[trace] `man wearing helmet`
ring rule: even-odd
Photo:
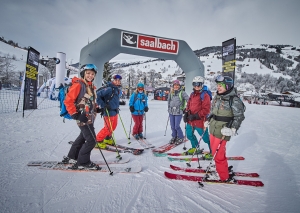
[[[118,75],[120,74],[116,74],[112,76],[111,80],[105,87],[100,89],[101,90],[97,90],[97,103],[101,108],[101,114],[104,118],[104,126],[98,133],[96,139],[98,143],[96,146],[97,148],[98,146],[103,149],[107,148],[105,144],[114,145],[114,142],[112,136],[113,131],[116,129],[118,122],[119,105],[120,97],[120,90],[119,88],[121,85],[122,76]]]
[[[206,179],[211,180],[217,180],[231,182],[235,182],[232,172],[229,176],[227,157],[226,159],[226,142],[230,140],[231,136],[235,135],[236,131],[240,126],[245,117],[244,116],[244,104],[236,94],[234,87],[234,82],[232,78],[228,76],[219,75],[215,80],[217,84],[217,93],[214,98],[212,102],[211,110],[210,121],[205,122],[204,126],[209,126],[210,136],[211,149],[214,156],[216,170],[211,173],[207,175]]]
[[[91,152],[94,147],[96,143],[95,139],[94,120],[95,122],[96,113],[99,109],[95,102],[95,87],[93,83],[92,83],[97,73],[97,67],[93,64],[87,64],[82,66],[80,74],[81,78],[74,77],[72,80],[72,85],[69,89],[64,102],[67,110],[73,119],[76,120],[78,126],[80,130],[80,134],[79,135],[72,145],[70,149],[67,157],[62,160],[63,163],[76,163],[71,167],[74,169],[82,169],[86,168],[96,170],[100,169],[99,166],[92,162],[91,162],[90,158]]]
[[[204,128],[204,124],[210,112],[211,102],[211,98],[208,93],[207,87],[204,84],[204,78],[200,76],[195,76],[192,83],[193,85],[193,91],[190,96],[185,112],[184,118],[184,122],[187,122],[187,126],[186,128],[187,134],[187,138],[191,141],[192,148],[187,151],[188,155],[200,151],[195,149],[198,145],[198,141],[194,133],[195,129],[201,137],[202,135],[202,140],[207,143],[210,149],[209,137],[207,129]]]

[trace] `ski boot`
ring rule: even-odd
[[[175,145],[179,145],[179,144],[183,143],[184,139],[182,138],[176,138],[175,143]]]
[[[113,138],[110,136],[106,136],[106,137],[103,141],[103,143],[114,146],[115,145],[114,142]]]
[[[142,133],[137,134],[139,135],[140,139],[143,139],[144,137]]]
[[[209,180],[214,181],[220,181],[220,178],[217,172],[215,171],[216,172],[207,173],[204,178],[204,180],[211,181]]]
[[[136,134],[132,136],[137,140],[139,140],[140,139],[139,134]]]
[[[77,162],[77,160],[72,159],[66,156],[63,156],[63,158],[62,163],[65,164],[76,164]]]
[[[172,137],[170,141],[169,140],[169,144],[174,144],[176,140],[176,137]]]
[[[106,149],[107,147],[107,145],[102,141],[100,141],[96,143],[95,148]]]
[[[78,169],[83,170],[81,169],[96,170],[100,170],[101,168],[96,164],[92,162],[89,163],[84,165],[78,165]]]

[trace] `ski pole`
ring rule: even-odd
[[[195,151],[194,151],[192,156],[190,160],[188,160],[190,161],[186,163],[188,167],[191,167],[191,164],[190,163],[192,159],[200,145],[200,143],[205,133],[206,129],[207,128],[205,128],[202,135],[201,136],[196,147]],[[198,153],[197,151],[197,155],[199,166],[200,168],[199,169],[201,168],[200,165],[198,154]]]
[[[132,124],[132,117],[131,115],[131,120],[129,134],[128,139],[130,139],[131,130]]]
[[[185,146],[187,138],[187,133],[186,126],[187,126],[185,122],[185,131],[184,144],[183,150],[186,150],[187,148]]]
[[[95,136],[91,130],[88,124],[87,123],[88,129],[89,127],[90,132],[93,136],[94,139],[101,154],[105,162],[107,167],[108,167],[110,174],[111,175],[113,175],[113,173],[110,168],[103,154],[102,150],[101,150],[99,145],[96,140]]]
[[[167,123],[164,136],[166,136],[166,133],[168,124],[170,117],[169,115],[168,118]]]
[[[114,131],[113,130],[111,121],[109,113],[106,107],[106,110],[108,117],[109,122],[112,134],[112,138],[115,145],[116,151],[117,149],[117,155],[118,153],[117,158],[123,159],[122,158],[117,147],[114,135]],[[105,119],[104,117],[104,120],[106,123]],[[106,124],[107,126],[107,123]]]
[[[124,124],[121,117],[120,113],[119,112],[119,117],[121,121],[123,128],[127,138],[128,138],[128,144],[132,143],[130,142],[132,141],[130,141],[125,128],[124,125]]]
[[[146,113],[144,114],[145,120],[145,132],[144,139],[146,139]]]

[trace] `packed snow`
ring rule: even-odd
[[[0,165],[1,172],[0,179],[1,188],[0,199],[0,206],[1,212],[81,212],[134,212],[138,213],[145,212],[254,212],[299,212],[300,204],[300,168],[299,159],[300,142],[299,123],[300,117],[299,108],[295,108],[263,105],[253,105],[245,103],[247,109],[245,114],[246,118],[238,132],[227,145],[227,156],[245,156],[245,161],[229,161],[229,165],[233,165],[234,171],[245,172],[256,172],[260,173],[260,178],[242,178],[260,180],[264,183],[264,187],[259,187],[204,183],[204,187],[200,188],[197,182],[193,182],[167,179],[164,175],[164,171],[179,173],[171,170],[170,164],[185,167],[185,162],[171,162],[165,157],[154,157],[151,150],[146,150],[140,155],[125,154],[131,158],[125,166],[142,165],[142,172],[135,174],[115,174],[111,177],[108,173],[98,172],[84,172],[43,170],[36,167],[28,167],[27,162],[35,160],[60,160],[68,153],[70,146],[68,142],[75,139],[80,132],[74,121],[67,120],[64,124],[59,114],[59,108],[54,108],[42,110],[26,111],[24,119],[21,112],[1,114],[0,151],[1,160]],[[168,122],[167,102],[149,100],[149,111],[146,115],[145,124],[145,133],[147,140],[157,147],[167,143],[171,137],[171,131]],[[120,106],[121,117],[128,135],[131,122],[131,117],[128,105]],[[128,141],[120,120],[115,132],[116,142],[125,145]],[[91,156],[92,160],[103,160],[99,150],[93,149]],[[95,123],[96,133],[103,127],[103,119],[99,116]],[[115,157],[116,153],[103,151],[104,156],[109,159]],[[168,152],[182,152],[185,145],[181,145]],[[138,143],[131,137],[131,146],[139,147]],[[201,160],[201,166],[205,168],[210,162]],[[200,147],[208,150],[207,145],[202,142]],[[197,162],[192,162],[192,168],[197,167]],[[186,142],[186,147],[191,148],[190,142]],[[181,127],[185,129],[183,121]]]

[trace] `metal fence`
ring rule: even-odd
[[[1,90],[0,91],[0,113],[23,112],[23,105],[24,93],[19,91],[9,90],[3,89]],[[60,104],[58,100],[51,100],[47,97],[45,98],[41,97],[37,97],[37,109],[44,109],[56,107],[59,109]],[[26,110],[29,111],[31,110]]]

